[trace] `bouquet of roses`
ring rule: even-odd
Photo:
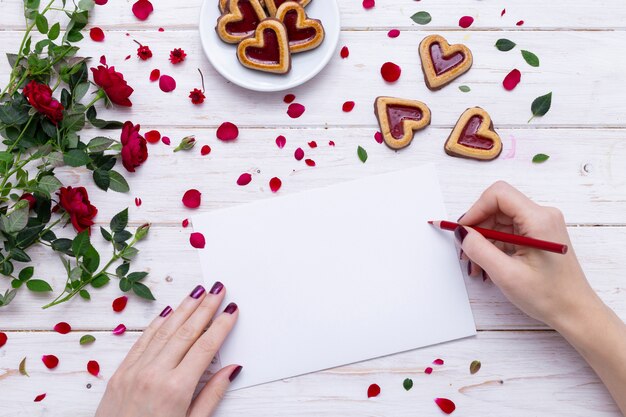
[[[37,292],[53,291],[45,278],[45,271],[34,271],[28,249],[35,245],[43,245],[60,254],[67,274],[65,287],[60,295],[45,308],[67,301],[77,294],[86,299],[90,298],[89,288],[98,288],[107,284],[112,277],[119,279],[120,289],[125,292],[131,291],[143,298],[154,299],[150,289],[141,282],[147,273],[130,271],[130,263],[139,251],[134,245],[148,235],[149,225],[143,225],[132,232],[128,230],[128,210],[122,210],[110,220],[109,228],[100,227],[101,236],[111,244],[111,258],[105,262],[91,243],[92,226],[98,210],[90,201],[86,187],[65,187],[55,175],[55,169],[65,166],[84,167],[92,172],[94,183],[101,189],[127,193],[129,186],[123,175],[115,168],[120,158],[125,171],[134,172],[148,157],[146,141],[139,133],[140,127],[128,121],[124,123],[98,119],[95,104],[102,101],[106,105],[131,106],[130,96],[134,92],[121,74],[102,57],[99,64],[90,68],[94,82],[89,80],[88,58],[78,57],[79,48],[74,44],[83,38],[81,31],[87,24],[94,0],[81,0],[71,7],[63,0],[61,8],[52,7],[54,0],[40,6],[40,0],[24,0],[26,30],[17,54],[6,54],[12,69],[9,81],[0,94],[0,132],[5,146],[0,151],[0,273],[11,288],[0,294],[0,306],[7,306],[15,296],[18,287]],[[50,23],[45,15],[49,10],[62,10],[70,20],[63,28],[59,22]],[[104,130],[121,130],[121,134],[97,136],[85,139],[93,130],[83,132],[85,125]],[[76,233],[73,238],[57,237],[55,229],[71,225]],[[94,85],[97,91],[88,95]]]

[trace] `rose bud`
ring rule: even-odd
[[[135,238],[138,242],[139,241],[145,238],[147,235],[151,226],[151,224],[150,223],[146,223],[137,228],[136,232],[135,233]]]
[[[187,136],[182,139],[180,143],[174,150],[174,152],[177,152],[181,150],[188,150],[192,149],[195,145],[196,141],[194,136]]]

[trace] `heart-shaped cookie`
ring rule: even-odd
[[[228,5],[228,10],[218,18],[216,29],[218,35],[224,42],[231,43],[238,43],[245,38],[254,34],[257,27],[261,21],[267,17],[264,9],[259,0],[229,0]]]
[[[270,16],[275,17],[277,16],[277,11],[280,7],[282,5],[286,3],[292,1],[286,0],[265,0],[266,6]],[[302,7],[306,7],[311,1],[312,0],[297,0],[294,2],[296,2],[302,6]]]
[[[430,35],[423,39],[420,44],[419,49],[425,81],[428,88],[432,90],[438,90],[469,70],[473,62],[472,54],[467,46],[460,44],[450,45],[441,35]]]
[[[290,1],[282,4],[278,9],[275,16],[278,20],[282,21],[286,28],[289,42],[289,48],[292,53],[304,52],[318,47],[324,41],[324,28],[319,20],[308,18],[304,9],[301,5],[294,1]]]
[[[423,129],[430,124],[431,118],[431,112],[427,105],[419,101],[389,97],[377,97],[374,106],[376,115],[385,142],[391,149],[400,149],[409,145],[413,139],[415,131]]]
[[[498,157],[502,150],[502,143],[499,135],[495,132],[491,118],[485,110],[479,107],[474,107],[468,109],[462,114],[444,146],[445,151],[448,155],[486,161],[492,160]]]
[[[220,11],[222,14],[228,11],[229,7],[229,1],[231,0],[219,0],[218,6]],[[259,0],[262,6],[265,6],[264,0]]]
[[[282,22],[274,18],[268,18],[259,23],[255,31],[255,35],[242,41],[238,46],[237,51],[237,56],[242,65],[255,70],[280,74],[284,74],[290,71],[291,65],[291,60],[286,29]]]

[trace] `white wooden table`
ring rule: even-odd
[[[326,69],[309,83],[292,91],[308,110],[299,120],[287,117],[282,93],[259,94],[230,85],[214,71],[202,53],[196,27],[201,0],[154,0],[155,12],[146,22],[138,22],[130,11],[131,1],[111,0],[105,7],[97,7],[91,23],[106,30],[105,43],[83,42],[83,54],[98,57],[104,53],[135,89],[132,109],[101,111],[101,115],[142,124],[143,131],[157,129],[175,141],[192,134],[213,148],[210,156],[200,156],[200,145],[193,152],[173,154],[167,145],[150,146],[150,159],[130,179],[132,191],[127,195],[99,192],[83,169],[65,169],[61,177],[67,184],[88,186],[102,224],[121,208],[129,206],[133,224],[154,223],[137,264],[151,272],[147,280],[159,301],[150,304],[132,297],[124,313],[113,313],[110,304],[120,293],[115,284],[93,293],[90,303],[79,299],[44,312],[39,308],[49,298],[21,292],[10,307],[0,310],[0,330],[8,333],[9,341],[0,351],[0,416],[88,416],[92,414],[115,368],[147,323],[167,304],[175,304],[202,280],[196,252],[188,244],[189,229],[181,228],[181,221],[192,213],[179,202],[184,191],[196,187],[203,192],[202,212],[272,197],[267,182],[273,175],[283,178],[282,195],[435,161],[439,167],[447,206],[452,218],[462,213],[487,185],[498,179],[507,180],[540,203],[560,207],[565,212],[576,250],[595,290],[622,318],[626,318],[626,163],[626,56],[626,8],[622,0],[597,0],[591,3],[563,1],[379,0],[375,8],[366,12],[358,0],[340,0],[343,26],[340,44],[350,47],[350,58],[342,61],[338,52]],[[595,374],[559,335],[530,319],[508,303],[492,283],[466,279],[479,335],[475,337],[228,394],[218,416],[390,416],[441,415],[432,398],[449,397],[457,403],[455,415],[508,416],[618,416],[619,412]],[[425,100],[433,111],[433,124],[406,149],[396,153],[374,141],[373,99],[382,94]],[[441,146],[462,110],[479,104],[490,112],[506,148],[498,160],[485,164],[445,156]],[[436,94],[425,89],[417,54],[418,41],[434,31],[454,42],[464,42],[474,51],[474,68],[461,79]],[[16,50],[24,28],[20,0],[1,0],[0,43],[3,52]],[[41,249],[37,267],[60,289],[65,278],[59,261],[50,253]],[[552,111],[527,125],[533,98],[553,91]],[[154,67],[177,78],[178,88],[168,95],[147,79]],[[231,120],[242,129],[235,143],[222,143],[215,138],[216,125]],[[401,81],[387,86],[379,76],[380,65],[389,60],[402,66]],[[198,66],[206,76],[207,102],[193,107],[186,94],[199,85]],[[505,92],[500,82],[513,67],[522,70],[522,82],[514,92]],[[154,59],[138,62],[132,38],[152,47]],[[170,49],[182,46],[188,54],[185,64],[173,66],[166,61]],[[300,145],[318,165],[311,169],[293,159],[293,150]],[[434,20],[427,26],[416,26],[409,17],[419,10],[430,11]],[[519,49],[531,50],[541,58],[541,68],[532,68],[523,61]],[[49,372],[40,361],[41,354],[55,354],[61,359],[58,368]],[[504,54],[492,46],[498,38],[509,38],[519,47]],[[75,331],[61,336],[50,330],[59,321],[69,321]],[[86,373],[86,361],[99,360],[102,377],[96,378]],[[471,29],[460,30],[457,20],[465,14],[477,18]],[[253,182],[245,188],[234,184],[241,172],[253,173]],[[366,388],[376,382],[383,390],[379,398],[366,399]],[[80,347],[77,340],[88,331],[98,339],[92,346]],[[438,356],[446,363],[427,376],[423,371]],[[130,329],[123,337],[111,336],[111,329],[123,322]],[[531,164],[532,155],[542,152],[552,157],[542,165]],[[471,376],[467,368],[474,358],[483,361],[480,372]],[[367,164],[360,163],[355,152],[359,144],[369,152]],[[30,377],[20,376],[16,367],[25,355]],[[349,99],[357,102],[353,113],[342,113],[341,104]],[[281,151],[273,142],[280,133],[287,137],[287,146]],[[416,386],[408,393],[401,385],[405,377],[412,377]],[[0,85],[8,80],[8,65],[0,63]],[[49,395],[42,403],[33,403],[33,398],[44,391]],[[395,40],[386,36],[390,28],[402,29]],[[320,147],[310,150],[305,143],[316,139]],[[457,86],[469,85],[472,92],[462,93]],[[139,208],[133,204],[135,196],[144,200]],[[247,242],[251,249],[264,242]]]

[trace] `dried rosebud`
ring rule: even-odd
[[[182,139],[180,143],[174,150],[174,152],[177,152],[181,150],[188,150],[192,149],[195,145],[196,141],[194,136],[187,136]]]
[[[135,237],[137,241],[139,241],[145,238],[147,235],[149,231],[151,224],[147,223],[142,225],[136,230]]]

